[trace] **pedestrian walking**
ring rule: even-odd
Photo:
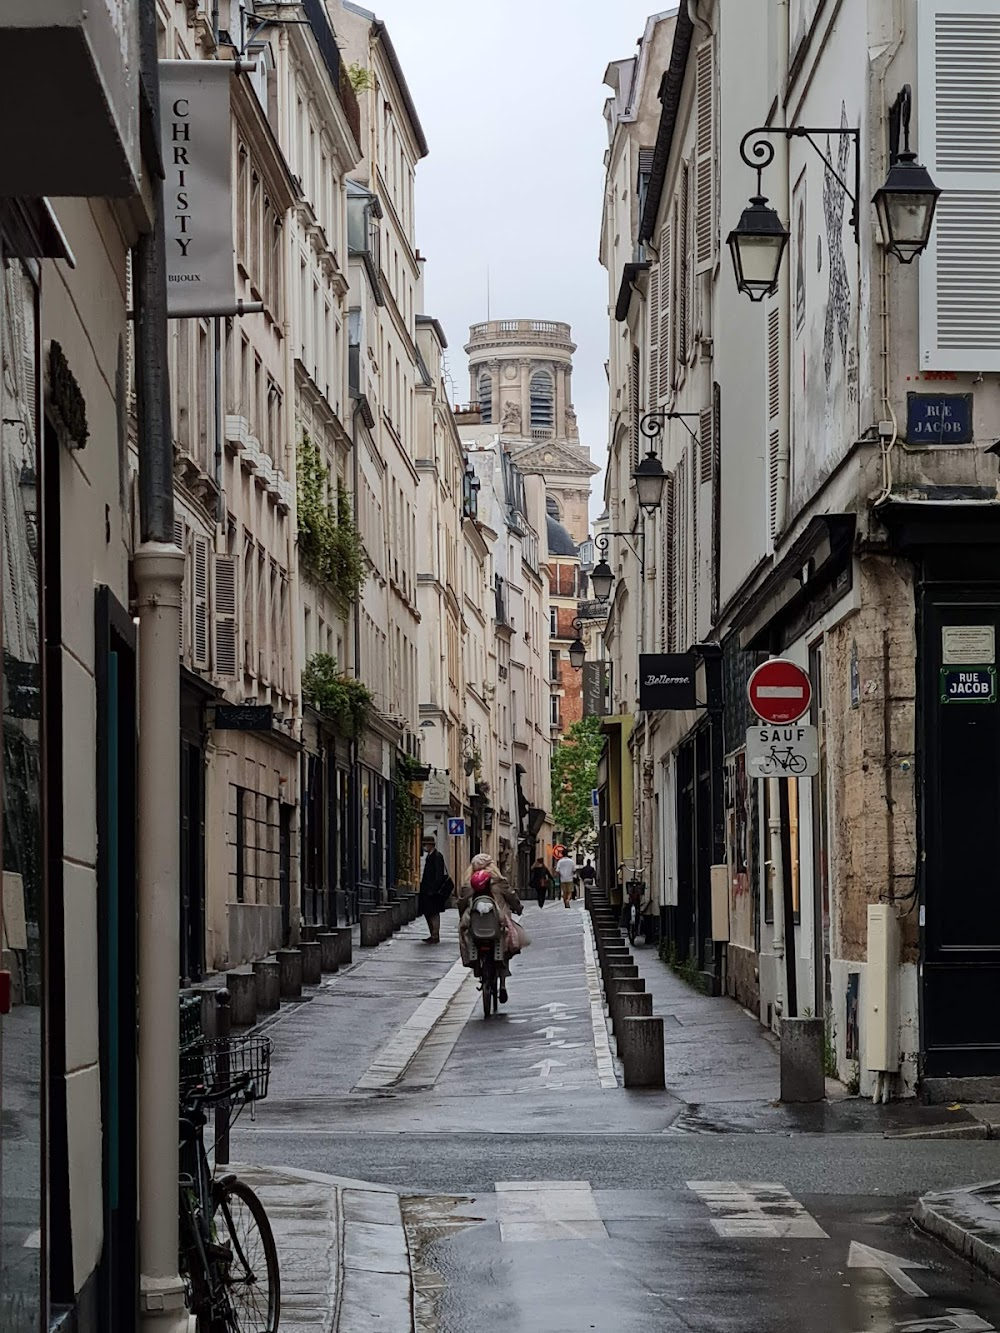
[[[447,902],[452,890],[452,884],[443,855],[437,850],[435,836],[429,835],[423,839],[423,864],[418,901],[418,908],[427,921],[429,934],[424,942],[435,945],[440,942],[440,915]]]
[[[579,879],[583,882],[585,889],[592,889],[596,879],[596,871],[589,857],[579,871]]]
[[[556,872],[560,885],[564,908],[569,909],[571,900],[573,894],[576,871],[575,861],[565,852],[556,865]]]
[[[553,882],[553,877],[542,857],[538,857],[533,865],[529,879],[530,887],[535,891],[539,908],[543,907]]]

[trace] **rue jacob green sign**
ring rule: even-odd
[[[941,689],[941,703],[968,702],[995,703],[997,698],[996,685],[996,667],[988,667],[942,668],[940,673]]]

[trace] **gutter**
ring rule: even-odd
[[[376,19],[372,25],[371,31],[372,37],[382,45],[401,95],[418,147],[421,159],[429,154],[429,147],[422,127],[399,59],[384,21]]]
[[[654,150],[652,170],[646,201],[640,224],[638,239],[640,243],[652,239],[661,200],[676,127],[678,109],[694,32],[694,26],[687,6],[682,4],[678,13],[669,65],[661,83],[660,94],[662,109]]]

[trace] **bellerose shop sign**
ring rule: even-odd
[[[232,313],[236,303],[233,237],[230,82],[234,75],[232,62],[197,60],[167,60],[159,63],[166,244],[168,316],[175,317]]]

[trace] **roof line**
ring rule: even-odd
[[[414,104],[401,64],[385,23],[382,19],[375,19],[372,25],[372,34],[382,45],[396,81],[422,157],[429,155],[429,147]]]
[[[663,80],[660,94],[662,109],[654,152],[650,184],[640,225],[638,238],[641,243],[652,238],[664,186],[675,131],[680,98],[693,37],[694,26],[687,5],[682,5],[678,12],[669,65]]]

